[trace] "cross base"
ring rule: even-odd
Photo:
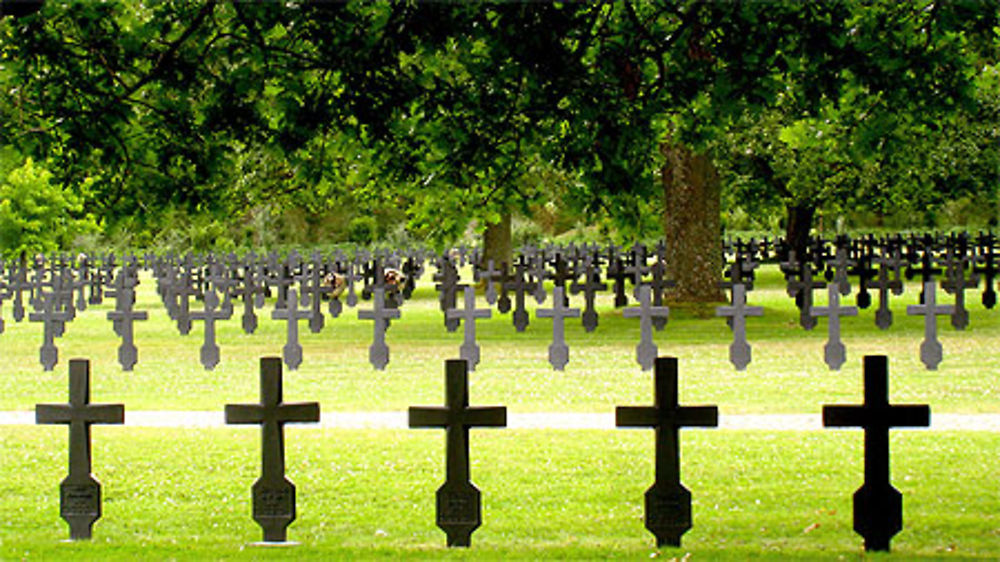
[[[864,485],[856,491],[853,497],[853,506],[854,530],[863,537],[866,551],[889,551],[891,538],[902,529],[902,494],[887,482],[884,486]]]
[[[74,541],[79,540],[88,540],[92,538],[92,526],[101,516],[101,487],[99,482],[90,475],[83,478],[68,477],[61,482],[60,489],[60,516],[70,525],[70,539]]]
[[[471,482],[454,482],[446,481],[436,492],[436,519],[438,527],[446,533],[448,547],[469,547],[471,543],[471,535],[481,524],[481,493]]]
[[[296,516],[295,503],[295,486],[285,478],[279,480],[259,478],[252,487],[253,509],[253,519],[263,528],[263,541],[270,543],[282,543],[287,541],[287,528],[294,520]]]
[[[655,535],[658,547],[667,546],[679,547],[681,543],[681,536],[692,527],[691,502],[691,494],[681,483],[661,484],[657,481],[645,494],[645,525],[648,530]]]

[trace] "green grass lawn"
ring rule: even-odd
[[[64,428],[27,427],[2,430],[5,518],[0,530],[0,555],[7,559],[317,559],[380,558],[537,559],[647,558],[656,551],[652,535],[642,527],[642,494],[652,481],[652,432],[639,430],[601,431],[474,431],[472,439],[472,476],[483,493],[484,524],[473,536],[471,551],[446,552],[444,536],[434,525],[434,492],[443,480],[443,432],[430,430],[368,431],[288,429],[288,477],[297,485],[299,519],[289,528],[289,539],[301,542],[296,548],[266,549],[247,545],[261,537],[250,517],[250,486],[258,473],[258,430],[210,430],[102,428],[94,429],[94,473],[104,484],[105,508],[91,544],[61,543],[69,531],[58,517],[58,483],[65,471]],[[851,495],[862,479],[860,431],[770,433],[691,430],[682,433],[684,484],[692,491],[694,526],[679,549],[662,549],[663,558],[691,554],[694,560],[765,558],[861,558],[861,539],[851,531]],[[1000,435],[973,432],[939,433],[899,431],[892,437],[895,486],[904,494],[904,530],[893,543],[895,559],[996,559],[1000,554],[1000,498],[995,477]]]
[[[862,437],[859,431],[782,432],[697,430],[683,431],[683,480],[694,496],[694,528],[684,537],[684,548],[657,551],[642,522],[642,493],[653,481],[652,431],[481,430],[472,432],[473,479],[483,491],[484,521],[469,551],[447,551],[444,534],[434,526],[434,491],[444,479],[442,431],[287,429],[288,477],[298,485],[299,518],[288,533],[298,547],[271,550],[247,545],[261,536],[250,516],[250,487],[259,472],[259,432],[252,429],[164,429],[101,427],[94,428],[94,473],[104,484],[104,514],[89,544],[63,543],[69,531],[58,515],[58,483],[66,474],[66,430],[61,427],[0,427],[0,493],[5,499],[0,534],[0,559],[172,559],[537,559],[670,558],[700,560],[881,558],[863,554],[860,537],[851,531],[851,495],[862,481]],[[823,404],[861,402],[861,355],[889,354],[893,403],[930,403],[933,412],[1000,412],[998,373],[1000,313],[972,306],[971,328],[957,333],[941,318],[945,360],[937,372],[926,371],[917,358],[923,320],[902,314],[916,292],[894,301],[896,324],[886,333],[875,328],[871,309],[843,322],[849,359],[842,372],[830,372],[823,363],[824,319],[813,333],[798,328],[796,310],[782,288],[777,270],[764,271],[749,304],[765,306],[765,317],[748,320],[754,360],[747,372],[737,373],[728,362],[729,332],[721,318],[700,318],[699,311],[674,309],[666,330],[655,335],[661,354],[680,357],[682,403],[717,404],[722,413],[818,413]],[[203,329],[197,323],[189,336],[180,337],[145,280],[137,308],[150,311],[150,320],[136,325],[140,362],[131,374],[117,365],[117,340],[105,315],[111,303],[84,311],[60,340],[60,364],[48,374],[39,366],[40,324],[14,323],[5,302],[6,332],[0,336],[0,410],[31,410],[37,402],[65,402],[68,358],[89,357],[93,364],[93,401],[123,402],[128,410],[222,410],[224,404],[258,400],[258,357],[282,353],[284,325],[264,319],[256,335],[243,335],[236,315],[218,329],[222,363],[212,372],[198,363]],[[472,405],[504,404],[513,412],[554,411],[611,412],[616,405],[651,403],[653,374],[641,371],[633,359],[640,328],[602,298],[600,328],[589,335],[573,320],[566,325],[571,359],[565,372],[553,371],[546,360],[552,321],[534,319],[526,334],[516,332],[505,314],[479,325],[483,361],[470,379]],[[893,481],[904,495],[904,531],[893,541],[893,559],[1000,559],[1000,435],[994,433],[898,431],[892,435]],[[428,277],[387,334],[393,360],[385,372],[374,371],[366,360],[373,327],[349,308],[317,335],[303,327],[304,364],[298,371],[285,373],[285,399],[320,401],[323,411],[397,410],[443,402],[443,361],[457,356],[462,334],[446,332]]]

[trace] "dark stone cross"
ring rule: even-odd
[[[828,278],[837,289],[841,295],[846,296],[850,294],[851,288],[848,273],[849,269],[857,265],[856,261],[850,259],[849,254],[848,241],[845,237],[837,240],[837,245],[834,257],[825,261],[826,265],[832,269]]]
[[[148,320],[148,313],[144,311],[134,311],[134,297],[131,290],[123,290],[118,292],[116,300],[116,310],[107,312],[107,318],[120,327],[118,331],[122,341],[118,349],[118,360],[124,371],[131,371],[137,362],[137,349],[134,343],[134,322]]]
[[[631,249],[629,263],[624,269],[624,272],[631,277],[633,288],[633,297],[637,299],[639,298],[640,287],[645,284],[642,279],[649,271],[647,264],[647,254],[645,246],[638,242],[636,242]]]
[[[651,288],[647,285],[641,285],[637,296],[640,306],[636,308],[628,308],[623,311],[623,318],[640,318],[640,342],[636,348],[636,360],[644,371],[652,369],[658,352],[658,348],[653,341],[653,319],[657,317],[669,318],[669,306],[652,306]]]
[[[95,424],[122,424],[124,420],[124,406],[120,404],[90,404],[90,362],[84,359],[71,359],[69,363],[69,404],[36,404],[36,424],[69,424],[69,474],[60,484],[60,516],[70,525],[70,536],[72,540],[91,539],[93,523],[101,517],[101,485],[91,474],[91,438],[90,425]]]
[[[945,273],[945,279],[940,286],[947,292],[955,296],[954,310],[951,316],[951,324],[957,330],[964,330],[969,324],[969,314],[965,304],[965,290],[978,288],[978,276],[972,267],[973,258],[969,255],[966,238],[960,237],[951,240],[948,246],[945,261],[947,265]],[[969,275],[965,276],[968,270]]]
[[[920,348],[920,354],[921,360],[928,370],[936,370],[943,357],[943,348],[937,337],[937,315],[951,315],[954,311],[954,307],[950,305],[936,305],[936,286],[933,280],[924,282],[924,305],[907,305],[907,314],[912,316],[923,315],[925,319],[925,336]]]
[[[475,309],[476,299],[475,289],[471,287],[464,287],[464,294],[465,307],[461,309],[453,309],[446,312],[449,317],[456,317],[464,323],[464,341],[460,348],[460,357],[468,362],[469,370],[474,371],[480,360],[480,348],[476,341],[476,319],[487,319],[491,317],[491,309]]]
[[[505,314],[511,310],[511,300],[508,294],[508,285],[512,279],[508,264],[504,261],[501,265],[497,278],[497,284],[499,287],[499,295],[496,302],[498,313]]]
[[[190,304],[189,297],[194,296],[197,292],[194,286],[192,270],[192,265],[189,263],[184,266],[179,280],[171,286],[172,293],[177,300],[175,319],[177,323],[179,334],[184,335],[189,334],[191,329]]]
[[[333,287],[325,284],[323,281],[324,275],[320,256],[314,256],[311,262],[309,270],[307,275],[304,279],[303,296],[308,295],[308,303],[302,303],[309,305],[311,313],[309,320],[309,328],[312,333],[320,333],[325,325],[325,321],[321,306],[324,296],[333,292]]]
[[[444,407],[410,407],[408,412],[409,428],[444,428],[446,432],[446,481],[436,492],[436,524],[446,533],[448,547],[468,547],[471,543],[471,535],[481,524],[481,492],[470,482],[469,441],[469,429],[473,427],[506,427],[506,408],[497,406],[491,407],[470,407],[468,397],[468,363],[464,360],[446,360],[446,399]]]
[[[747,340],[746,329],[746,316],[763,316],[763,307],[746,307],[746,289],[742,283],[737,283],[732,286],[732,304],[728,306],[721,306],[716,308],[716,316],[723,316],[731,320],[731,328],[733,335],[733,341],[729,348],[730,361],[738,371],[744,371],[751,360],[751,348]]]
[[[272,311],[272,320],[287,320],[286,343],[283,349],[283,358],[289,369],[296,370],[302,361],[302,348],[299,342],[298,320],[309,319],[311,315],[311,311],[307,309],[300,309],[297,291],[293,288],[289,288],[286,297],[286,307],[282,309],[278,308]]]
[[[264,307],[265,301],[264,292],[265,286],[260,283],[259,268],[254,255],[250,254],[245,258],[246,262],[242,266],[243,273],[240,282],[236,288],[236,294],[243,300],[244,309],[241,319],[241,325],[245,334],[253,334],[258,326],[258,320],[255,309]]]
[[[381,288],[375,288],[373,294],[373,310],[358,310],[358,317],[362,320],[374,320],[373,342],[369,349],[369,355],[370,363],[378,370],[384,370],[389,361],[389,350],[385,338],[389,320],[400,318],[401,310],[385,307],[385,291]]]
[[[918,240],[921,247],[917,249],[915,242],[912,248],[910,259],[911,265],[906,268],[906,279],[912,279],[918,274],[921,278],[921,286],[924,287],[926,282],[934,280],[936,276],[941,274],[942,270],[935,266],[936,260],[934,252],[936,241],[935,237],[930,234],[927,234]],[[919,303],[924,304],[925,292],[920,294]]]
[[[502,279],[502,271],[495,269],[494,259],[488,259],[485,267],[476,271],[477,281],[483,281],[486,283],[484,296],[487,303],[491,305],[495,304],[498,298],[497,287],[497,281]]]
[[[811,330],[816,326],[817,322],[816,317],[811,315],[813,299],[813,289],[826,288],[826,283],[813,280],[813,272],[812,265],[807,261],[803,261],[799,266],[797,279],[789,282],[787,288],[788,295],[795,297],[796,303],[800,310],[800,325],[807,330]]]
[[[21,322],[25,315],[23,291],[30,290],[32,285],[27,279],[27,270],[25,266],[16,264],[11,266],[11,270],[10,279],[8,283],[8,289],[11,293],[13,299],[12,310],[13,319],[17,322]]]
[[[504,284],[504,288],[514,291],[514,307],[512,315],[512,322],[517,332],[523,332],[529,324],[529,316],[526,309],[525,298],[530,285],[525,278],[526,265],[523,263],[517,263],[514,272],[510,277],[509,281]]]
[[[607,290],[607,284],[602,282],[600,278],[600,273],[590,259],[587,259],[583,274],[583,281],[574,281],[569,288],[574,295],[583,292],[585,301],[585,306],[582,315],[581,320],[586,332],[593,332],[598,325],[599,317],[595,307],[595,300],[598,292]]]
[[[680,482],[680,460],[679,429],[683,427],[716,427],[718,423],[718,410],[716,406],[680,406],[678,402],[678,374],[677,359],[673,357],[660,357],[655,360],[655,394],[653,406],[620,406],[616,408],[616,426],[621,427],[651,427],[655,429],[656,440],[655,455],[655,483],[645,492],[645,527],[656,536],[658,548],[665,545],[680,546],[681,536],[692,527],[691,494]]]
[[[628,299],[625,292],[625,282],[627,275],[625,269],[624,261],[620,255],[616,255],[609,259],[607,278],[613,280],[614,304],[616,308],[625,307],[628,303]]]
[[[665,261],[661,259],[657,259],[650,268],[652,278],[648,284],[651,289],[653,307],[664,306],[666,290],[676,286],[676,282],[665,278],[666,274],[666,268]],[[661,331],[665,328],[668,319],[664,316],[654,316],[653,321],[653,325],[656,330]]]
[[[43,343],[40,349],[40,362],[43,366],[45,371],[51,371],[58,362],[58,349],[55,344],[55,337],[62,332],[61,325],[70,320],[70,313],[65,310],[57,310],[58,299],[55,294],[50,294],[40,297],[42,307],[40,311],[30,313],[29,322],[41,322],[43,326]]]
[[[864,538],[865,549],[869,551],[889,551],[891,538],[902,529],[902,495],[890,484],[890,472],[889,429],[893,427],[926,427],[930,425],[930,410],[928,405],[890,405],[888,399],[888,358],[884,356],[864,356],[864,403],[860,405],[827,405],[823,407],[823,422],[825,427],[862,427],[865,432],[864,463],[864,484],[853,495],[853,529]]]
[[[553,368],[562,371],[569,360],[569,349],[565,342],[564,327],[566,318],[575,318],[580,316],[580,310],[566,307],[562,287],[554,287],[553,292],[553,309],[536,309],[536,315],[540,318],[553,318],[553,340],[548,349],[549,361]]]
[[[448,318],[447,311],[456,307],[458,289],[465,286],[459,283],[460,279],[458,270],[447,256],[442,256],[438,264],[439,270],[433,277],[438,282],[434,287],[439,293],[439,303],[441,311],[445,313],[445,317],[444,321],[446,328],[449,332],[456,331],[460,321],[456,318]]]
[[[997,301],[997,295],[994,282],[1000,270],[997,263],[996,244],[996,239],[992,232],[980,234],[976,244],[977,252],[974,260],[973,271],[977,274],[981,274],[984,281],[984,290],[981,299],[983,306],[988,309],[994,308]]]
[[[879,307],[876,311],[875,318],[876,324],[880,329],[885,330],[889,328],[893,321],[893,314],[889,305],[890,294],[901,295],[904,287],[900,274],[901,262],[899,247],[894,248],[883,248],[882,254],[875,260],[879,266],[877,278],[873,285],[879,292]]]
[[[815,317],[828,317],[828,339],[824,347],[824,359],[829,368],[838,371],[846,360],[846,348],[841,339],[841,324],[840,320],[842,316],[858,316],[858,309],[853,306],[840,306],[840,284],[832,282],[828,288],[828,306],[812,308],[811,315]]]
[[[548,296],[544,287],[545,281],[548,277],[548,272],[546,266],[545,252],[537,248],[534,252],[534,257],[531,261],[531,268],[528,272],[532,279],[535,286],[534,296],[538,304],[543,304]]]
[[[204,321],[205,325],[204,336],[204,342],[200,350],[200,360],[206,370],[212,370],[218,365],[220,358],[219,348],[216,342],[216,332],[215,325],[217,321],[230,319],[233,310],[222,307],[215,290],[211,289],[204,295],[204,311],[191,313],[191,320]]]
[[[263,540],[269,543],[287,541],[287,528],[296,516],[295,486],[285,477],[284,446],[283,428],[285,423],[297,423],[318,422],[320,418],[319,404],[315,402],[287,403],[283,402],[283,391],[281,358],[265,357],[260,359],[260,394],[261,400],[259,404],[229,404],[225,406],[225,420],[227,424],[261,424],[262,460],[261,476],[252,486],[253,518],[263,529]]]

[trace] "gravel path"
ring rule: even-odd
[[[508,429],[615,429],[613,413],[508,413]],[[720,428],[734,430],[761,430],[774,431],[823,429],[820,414],[765,414],[731,415],[720,414]],[[126,426],[139,427],[221,427],[225,425],[222,411],[125,411]],[[317,427],[356,429],[407,429],[407,412],[322,412],[320,424],[310,424],[304,427]],[[937,414],[931,413],[931,431],[963,430],[1000,432],[1000,414]],[[31,425],[35,423],[34,411],[5,411],[0,413],[0,425]]]

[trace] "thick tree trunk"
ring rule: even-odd
[[[810,232],[815,214],[815,207],[810,204],[799,204],[791,204],[786,207],[787,214],[786,235],[786,240],[790,248],[795,250],[797,259],[800,260],[807,254]]]
[[[481,266],[485,268],[489,260],[493,260],[495,269],[500,269],[501,263],[511,264],[512,248],[512,239],[511,214],[507,212],[502,215],[500,222],[495,224],[487,224],[483,236],[483,251],[481,257]]]
[[[670,294],[670,299],[675,302],[700,303],[719,302],[725,299],[720,286],[722,266],[720,209],[721,203],[721,183],[716,168],[708,155],[693,153],[688,147],[664,144],[660,147],[667,161],[661,176],[665,203],[663,221],[666,244],[666,255],[669,274],[677,284]]]

